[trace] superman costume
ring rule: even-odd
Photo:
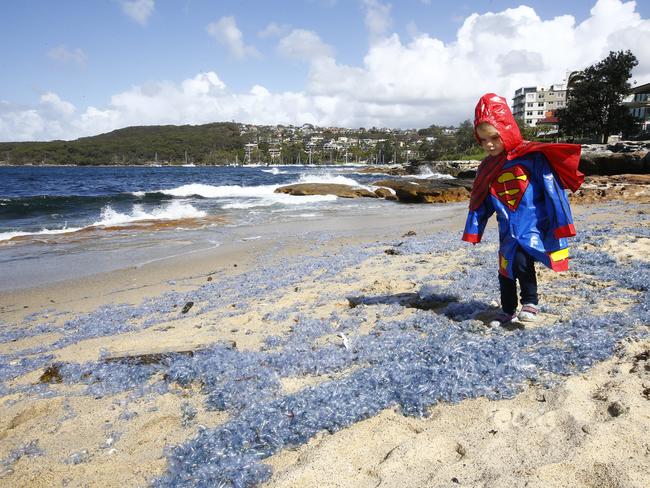
[[[563,188],[556,178],[546,157],[540,152],[533,152],[510,161],[505,161],[489,186],[489,194],[477,208],[469,210],[463,240],[476,243],[480,241],[489,217],[496,211],[500,238],[499,263],[499,272],[506,277],[513,278],[512,266],[515,251],[518,246],[537,261],[556,271],[568,270],[568,243],[566,238],[576,235],[568,200]]]
[[[476,138],[476,127],[482,123],[488,123],[497,130],[505,148],[502,155],[486,157],[479,166],[471,194],[470,207],[462,240],[474,243],[479,243],[490,215],[496,212],[500,238],[499,261],[499,272],[502,278],[511,279],[520,278],[512,265],[523,260],[537,261],[556,271],[568,270],[568,238],[576,234],[565,188],[576,191],[585,179],[578,169],[581,146],[572,144],[549,144],[524,141],[505,99],[489,92],[481,98],[476,106],[474,125]],[[502,302],[503,306],[503,280],[499,278],[502,285]]]

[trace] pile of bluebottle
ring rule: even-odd
[[[153,484],[160,487],[193,486],[250,487],[269,479],[272,471],[261,461],[286,447],[301,445],[321,431],[335,432],[389,408],[399,408],[406,415],[426,416],[429,407],[439,402],[454,402],[482,396],[492,399],[511,398],[532,382],[550,386],[611,356],[623,339],[647,336],[650,319],[650,270],[647,263],[633,260],[623,266],[605,252],[585,250],[585,243],[598,250],[611,235],[605,227],[582,231],[573,242],[572,273],[553,283],[579,299],[568,314],[549,305],[544,310],[564,317],[552,326],[517,330],[489,329],[473,317],[489,308],[497,293],[493,251],[474,247],[461,264],[461,274],[441,274],[432,269],[425,281],[439,284],[420,288],[420,300],[440,304],[432,309],[417,309],[404,315],[404,304],[392,297],[365,297],[355,306],[322,320],[309,315],[309,310],[274,310],[264,320],[295,324],[287,336],[269,336],[259,351],[240,351],[228,344],[215,344],[190,356],[172,353],[152,364],[118,361],[58,365],[57,373],[64,384],[87,384],[86,394],[97,396],[129,391],[135,396],[153,392],[171,391],[172,387],[200,384],[206,396],[206,409],[230,411],[230,420],[213,430],[200,427],[197,436],[183,445],[168,448],[168,471]],[[62,338],[53,343],[0,358],[0,395],[18,391],[6,385],[13,378],[50,364],[56,349],[86,338],[118,333],[169,321],[169,308],[192,299],[202,312],[224,317],[243,313],[248,302],[262,298],[271,302],[310,276],[324,283],[355,282],[353,270],[370,257],[392,260],[395,254],[414,257],[413,267],[404,269],[402,278],[422,280],[415,267],[427,267],[427,256],[447,255],[466,247],[456,235],[441,233],[430,236],[409,237],[389,244],[349,247],[336,254],[322,254],[285,261],[220,281],[215,280],[188,294],[172,293],[138,306],[109,307],[65,323]],[[281,378],[326,374],[322,382],[289,395],[282,391]],[[36,316],[32,327],[8,328],[1,337],[4,341],[53,331]],[[605,299],[635,304],[607,315],[593,315],[593,305]],[[56,384],[21,387],[24,392],[56,396]],[[650,228],[641,226],[623,233],[650,238]],[[343,298],[333,292],[322,296],[311,307]],[[339,337],[340,341],[317,341],[324,336]],[[182,411],[179,416],[192,419],[192,412]],[[589,286],[596,281],[607,286]],[[387,246],[396,251],[386,255]],[[496,241],[494,234],[485,241]]]

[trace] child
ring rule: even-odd
[[[538,261],[555,271],[568,270],[568,243],[566,238],[576,235],[565,188],[577,191],[585,178],[578,170],[581,146],[572,144],[553,144],[524,141],[505,99],[489,92],[479,100],[475,110],[474,130],[478,142],[488,154],[479,166],[471,194],[469,211],[462,239],[475,244],[480,241],[489,217],[496,211],[499,231],[499,280],[502,311],[490,325],[504,325],[517,318],[521,321],[534,321],[538,313],[537,285],[534,262]],[[519,284],[522,308],[517,317],[517,280]]]

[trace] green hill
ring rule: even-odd
[[[241,124],[233,123],[212,123],[203,125],[165,126],[142,126],[130,127],[91,137],[86,137],[71,141],[29,142],[18,142],[0,143],[0,160],[7,164],[66,164],[89,165],[132,164],[150,164],[156,161],[161,164],[181,164],[187,161],[198,164],[223,164],[234,161],[237,156],[241,162],[244,152],[244,145],[247,141],[240,134]]]

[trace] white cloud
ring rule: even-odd
[[[61,45],[51,49],[46,53],[50,59],[57,61],[66,63],[73,62],[82,65],[86,63],[87,57],[85,53],[81,48],[69,49],[65,45]]]
[[[0,103],[0,140],[71,138],[103,132],[130,125],[203,123],[228,120],[268,124],[284,123],[348,126],[424,127],[433,123],[444,124],[457,123],[472,116],[474,104],[483,93],[493,91],[510,99],[517,87],[561,82],[568,70],[581,69],[606,57],[610,50],[631,49],[640,61],[633,75],[641,83],[650,81],[650,21],[635,13],[635,3],[616,0],[599,0],[588,19],[578,25],[571,15],[542,20],[533,9],[523,6],[494,13],[472,14],[465,19],[453,42],[445,43],[424,31],[405,42],[396,34],[386,34],[374,40],[360,65],[347,65],[334,58],[330,49],[313,31],[295,30],[280,41],[278,48],[283,55],[309,61],[309,75],[302,89],[295,91],[271,91],[259,81],[249,90],[232,92],[215,72],[201,73],[178,83],[160,82],[137,86],[113,96],[105,106],[76,109],[53,94],[46,94],[35,107],[18,107],[5,102]]]
[[[286,24],[279,24],[275,22],[270,22],[262,31],[258,32],[258,36],[261,38],[279,37],[286,34],[291,29],[290,25]]]
[[[378,0],[363,0],[363,6],[365,9],[365,23],[368,30],[371,42],[379,39],[387,33],[392,23],[390,15],[391,5],[382,3]]]
[[[56,94],[49,92],[41,95],[38,106],[32,107],[17,106],[4,101],[0,101],[0,140],[11,140],[15,141],[38,140],[65,138],[76,137],[77,132],[75,116],[76,109],[73,104],[63,100]]]
[[[155,7],[155,3],[154,0],[121,0],[122,11],[133,20],[141,25],[146,25],[149,18],[153,12]]]
[[[301,29],[295,29],[288,35],[280,40],[278,47],[280,54],[288,58],[311,61],[325,57],[331,57],[333,52],[331,47],[322,41],[318,35],[314,32]]]
[[[57,95],[51,92],[47,92],[40,97],[41,104],[49,110],[55,116],[60,115],[65,116],[69,116],[73,114],[76,110],[75,106],[68,102],[63,100]]]
[[[259,56],[258,51],[252,46],[247,46],[244,42],[243,35],[240,29],[239,29],[233,16],[225,16],[207,26],[208,33],[220,43],[224,45],[228,48],[231,55],[237,59],[243,60],[248,57],[254,57]]]

